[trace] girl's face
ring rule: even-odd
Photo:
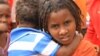
[[[66,45],[70,44],[73,40],[75,34],[76,28],[75,19],[74,18],[68,9],[63,9],[61,10],[60,10],[56,12],[51,12],[48,22],[48,30],[49,32],[55,40],[61,44]]]
[[[9,5],[5,4],[0,4],[0,22],[8,23],[8,19],[10,18],[10,9]]]

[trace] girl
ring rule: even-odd
[[[57,53],[57,56],[66,56],[64,55],[69,56],[71,55],[67,55],[67,53],[70,54],[66,51],[69,49],[67,48],[71,46],[70,45],[65,47],[61,46],[57,43],[52,40],[52,37],[45,33],[39,30],[38,29],[38,0],[18,0],[16,3],[16,9],[15,7],[16,11],[16,22],[18,23],[17,27],[12,30],[10,34],[10,42],[8,50],[8,56],[30,56],[34,55],[33,56],[37,55],[50,56],[55,56]],[[78,41],[79,43],[81,38],[77,38],[74,42],[73,40],[73,43],[76,43],[77,46]],[[71,49],[70,47],[69,50]]]
[[[80,15],[81,17],[81,12],[77,5],[72,1],[70,0],[69,1],[65,0],[45,0],[44,2],[42,1],[44,3],[41,3],[39,11],[40,13],[39,12],[40,16],[39,14],[40,18],[40,27],[41,25],[44,29],[44,31],[45,31],[51,35],[56,42],[63,46],[64,45],[66,46],[72,43],[72,41],[76,38],[80,38],[76,36],[76,32],[80,32],[81,30],[81,19]],[[72,55],[73,56],[97,56],[97,51],[96,53],[95,45],[94,45],[88,41],[84,40],[81,40],[81,41],[78,45],[76,49]]]

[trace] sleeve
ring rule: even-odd
[[[57,51],[58,51],[58,50],[60,46],[60,45],[57,44],[59,43],[54,42],[51,37],[52,36],[43,35],[42,39],[40,40],[36,46],[36,48],[35,48],[38,53],[45,56],[55,56]]]
[[[76,51],[73,56],[97,56],[98,54],[98,53],[95,48],[96,46],[90,42],[85,40],[82,40],[82,41],[79,46],[77,50]]]
[[[85,42],[84,49],[82,52],[83,56],[98,56],[98,53],[95,48],[97,46],[91,43],[92,42],[86,41],[87,42],[83,41]],[[81,56],[81,55],[80,54],[80,56]]]

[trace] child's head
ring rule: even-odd
[[[38,15],[37,11],[38,9],[38,5],[37,1],[39,0],[18,0],[16,3],[16,19],[19,24],[30,24],[34,26],[34,24],[36,28],[38,25],[38,18],[37,13]]]
[[[75,32],[76,30],[79,31],[81,30],[81,20],[80,16],[81,14],[80,10],[77,6],[73,1],[61,0],[46,0],[43,2],[42,0],[43,4],[41,2],[40,6],[40,10],[39,8],[40,13],[39,17],[40,15],[40,24],[41,22],[43,29],[44,27],[44,30],[51,34],[54,39],[58,42],[62,44],[68,45],[67,44],[71,43],[75,35]]]
[[[6,2],[2,0],[0,0],[0,22],[7,23],[8,23],[8,21],[10,18],[10,13],[11,13],[9,4]]]

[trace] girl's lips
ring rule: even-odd
[[[70,39],[67,37],[65,37],[60,40],[64,41],[68,41]]]

